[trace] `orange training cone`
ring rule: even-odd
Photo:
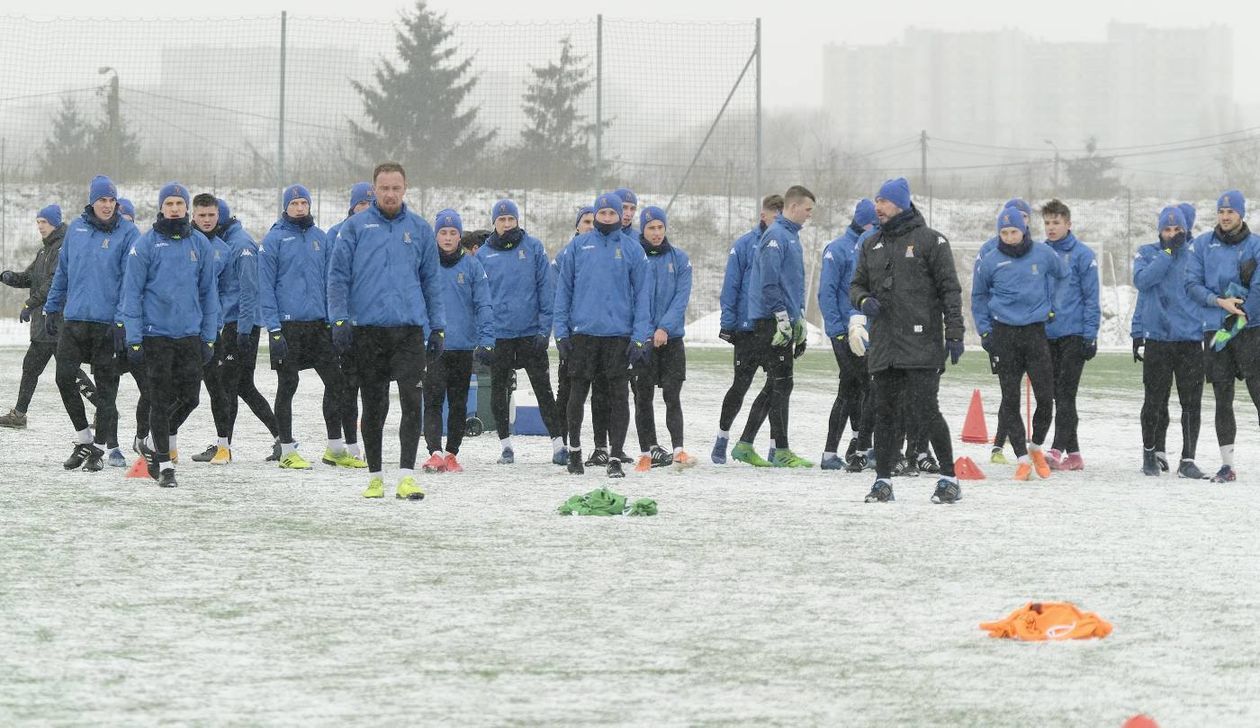
[[[960,480],[984,480],[986,476],[984,474],[975,462],[969,457],[959,457],[955,463],[955,477]]]
[[[139,478],[150,479],[146,463],[143,457],[137,457],[125,476],[127,478]]]
[[[1159,728],[1158,724],[1154,719],[1147,715],[1143,714],[1139,714],[1131,717],[1125,721],[1122,728]]]
[[[961,440],[966,443],[979,444],[988,444],[990,440],[988,434],[979,390],[975,388],[962,430]]]

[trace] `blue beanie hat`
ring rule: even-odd
[[[628,188],[623,187],[614,190],[614,193],[621,199],[623,204],[629,203],[638,207],[638,199],[634,192]]]
[[[36,218],[38,219],[42,218],[55,228],[62,224],[62,211],[59,205],[55,204],[51,204],[38,211]]]
[[[126,198],[117,198],[117,202],[120,209],[121,214],[127,215],[133,218],[135,217],[135,207],[133,202]]]
[[[1242,217],[1246,217],[1246,201],[1244,196],[1241,191],[1234,189],[1224,192],[1219,199],[1217,209],[1231,209],[1235,211]]]
[[[463,229],[462,220],[459,214],[453,209],[447,208],[438,212],[435,217],[434,230],[439,231],[444,228],[453,228],[457,230],[462,237]]]
[[[593,208],[597,212],[605,208],[612,209],[620,216],[622,212],[622,198],[614,192],[612,193],[605,193],[596,198]]]
[[[1032,213],[1032,209],[1028,202],[1027,202],[1021,198],[1016,197],[1009,200],[1004,204],[1003,208],[1014,208],[1031,217]]]
[[[581,221],[582,217],[588,214],[594,215],[595,211],[595,208],[588,206],[583,206],[577,213],[575,221],[575,229]]]
[[[1017,208],[1013,207],[1007,207],[1002,210],[997,217],[997,228],[999,235],[1001,230],[1005,228],[1015,228],[1019,230],[1024,234],[1027,234],[1027,225],[1023,216]]]
[[[179,182],[172,181],[167,183],[159,190],[157,203],[160,210],[165,200],[170,197],[179,197],[183,199],[186,205],[190,204],[191,197],[187,188]]]
[[[110,178],[104,175],[98,175],[90,181],[89,189],[88,204],[92,204],[98,200],[105,197],[118,198],[117,188]]]
[[[1189,203],[1180,203],[1177,207],[1182,213],[1186,223],[1185,228],[1187,232],[1191,231],[1197,218],[1197,212],[1193,204]]]
[[[496,220],[500,217],[505,216],[509,216],[518,219],[520,218],[519,209],[515,202],[509,199],[501,199],[493,205],[491,217],[492,221]]]
[[[363,202],[369,202],[374,200],[374,191],[371,182],[358,182],[351,186],[349,197],[349,201],[348,214],[353,214],[354,207]]]
[[[667,214],[661,208],[654,206],[647,206],[640,212],[640,227],[643,228],[650,222],[657,220],[661,221],[668,228]]]
[[[912,205],[909,183],[903,176],[885,182],[880,189],[876,199],[883,199],[892,203],[902,210],[909,210]]]
[[[219,224],[222,225],[227,223],[227,221],[231,219],[231,211],[226,201],[221,198],[216,198],[216,203],[218,211]]]
[[[286,209],[291,202],[299,199],[303,199],[309,202],[311,201],[311,196],[307,188],[300,184],[295,184],[285,188],[283,195],[283,202]]]
[[[856,204],[852,222],[859,227],[864,227],[875,223],[877,219],[874,203],[869,199],[863,198]]]
[[[1163,229],[1170,227],[1180,227],[1184,230],[1188,230],[1187,224],[1184,215],[1178,206],[1167,206],[1160,212],[1158,224],[1158,230],[1162,232]]]

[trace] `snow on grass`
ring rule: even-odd
[[[181,434],[180,488],[170,492],[110,470],[97,474],[61,471],[70,432],[48,373],[35,396],[29,431],[0,431],[8,476],[0,492],[0,723],[535,724],[1119,725],[1128,715],[1147,711],[1166,725],[1254,726],[1260,718],[1259,560],[1255,543],[1260,511],[1249,493],[1260,472],[1252,407],[1239,399],[1238,484],[1226,486],[1139,476],[1139,369],[1120,356],[1102,355],[1089,365],[1081,398],[1083,451],[1089,470],[1022,485],[1008,481],[1013,468],[988,465],[984,447],[959,446],[988,472],[989,481],[964,484],[964,500],[951,507],[930,505],[931,479],[898,479],[892,505],[862,504],[871,476],[710,465],[707,456],[728,374],[729,353],[696,350],[684,392],[689,450],[704,462],[683,476],[661,470],[611,483],[597,473],[572,478],[550,463],[546,438],[517,438],[518,466],[496,466],[493,435],[466,441],[463,476],[420,476],[429,497],[421,502],[363,500],[364,472],[282,472],[260,461],[269,447],[264,430],[242,407],[235,463],[221,469],[186,461],[214,436],[205,399]],[[1071,600],[1113,622],[1116,633],[1103,641],[1031,645],[988,639],[977,627],[1032,599]],[[793,447],[813,460],[821,449],[835,379],[830,354],[810,351],[801,361],[792,406]],[[567,496],[603,485],[661,504],[657,518],[563,518],[554,510]],[[942,402],[952,428],[959,428],[973,386],[983,386],[991,431],[997,406],[996,383],[975,355],[943,377]],[[323,448],[318,378],[307,375],[295,407],[302,452],[315,457]],[[15,391],[21,350],[0,349],[0,391]],[[1211,407],[1205,410],[1200,465],[1216,466]],[[124,380],[122,434],[128,436],[136,391]],[[397,457],[397,403],[385,439],[387,463]],[[276,380],[263,364],[257,380],[270,395]]]

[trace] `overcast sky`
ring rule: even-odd
[[[531,4],[513,0],[431,0],[430,7],[446,12],[451,19],[511,21],[590,17],[597,12],[620,18],[666,18],[738,20],[763,16],[765,103],[778,109],[796,104],[819,106],[821,98],[821,50],[827,42],[882,43],[898,38],[907,25],[952,30],[1018,29],[1046,39],[1102,40],[1109,19],[1163,26],[1204,26],[1216,22],[1228,22],[1238,29],[1253,27],[1260,14],[1256,7],[1237,3],[1228,6],[1228,16],[1214,13],[1214,5],[1201,6],[1184,0],[1145,0],[1141,2],[1110,0],[1058,0],[1052,3],[1015,3],[993,0],[903,0],[894,3],[800,2],[778,4],[757,0],[636,0],[602,5],[585,0],[543,0]],[[134,17],[193,17],[211,15],[259,16],[287,10],[296,15],[342,17],[357,13],[364,17],[391,19],[411,3],[387,0],[361,4],[323,0],[300,3],[289,0],[219,0],[212,4],[174,4],[157,0],[129,0],[115,15]],[[1260,61],[1260,51],[1250,49],[1249,33],[1235,31],[1235,98],[1249,103],[1249,70]],[[97,0],[58,0],[56,16],[100,17],[106,7]],[[16,12],[35,15],[37,8],[26,5]]]

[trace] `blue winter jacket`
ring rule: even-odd
[[[1056,283],[1054,290],[1053,318],[1046,326],[1047,339],[1053,340],[1069,336],[1080,336],[1089,342],[1097,339],[1100,323],[1100,288],[1096,254],[1070,232],[1063,240],[1048,243],[1064,263],[1067,275]]]
[[[230,270],[231,249],[218,235],[207,235],[211,257],[214,266],[217,296],[217,303],[219,307],[216,317],[216,331],[221,331],[225,322],[225,317],[224,301],[234,295],[232,290],[234,274]]]
[[[748,315],[748,294],[752,265],[752,253],[764,230],[759,225],[736,240],[732,245],[728,256],[722,288],[720,294],[720,326],[721,330],[740,331],[750,331],[754,328],[752,320]]]
[[[850,315],[856,312],[850,300],[849,291],[856,265],[857,258],[855,250],[862,233],[850,226],[842,236],[832,241],[824,250],[821,268],[817,298],[823,319],[825,333],[830,338],[847,334]]]
[[[634,341],[646,342],[652,337],[651,314],[653,283],[647,258],[639,242],[626,238],[619,229],[607,235],[595,229],[573,239],[557,257],[556,295],[554,309],[554,327],[557,340],[576,334],[606,337],[631,337]]]
[[[1186,268],[1186,288],[1191,299],[1202,306],[1203,332],[1214,331],[1221,328],[1226,314],[1216,303],[1217,298],[1224,297],[1231,283],[1241,285],[1240,268],[1247,260],[1254,261],[1260,256],[1260,239],[1253,232],[1236,244],[1227,244],[1220,239],[1217,230],[1213,229],[1197,237],[1188,249],[1191,255]],[[1249,296],[1243,309],[1248,313],[1247,329],[1260,326],[1260,297]],[[1252,285],[1253,289],[1258,276],[1253,276]]]
[[[1138,291],[1138,299],[1135,307],[1131,332],[1132,337],[1162,342],[1197,341],[1202,340],[1204,308],[1189,297],[1186,286],[1187,269],[1193,254],[1185,244],[1172,254],[1164,253],[1164,246],[1158,242],[1140,246],[1133,264],[1133,282]]]
[[[1052,309],[1052,291],[1055,286],[1047,284],[1047,278],[1062,280],[1067,276],[1065,265],[1050,246],[1042,243],[1032,243],[1030,250],[1017,258],[998,250],[976,260],[972,282],[972,311],[978,334],[983,336],[991,332],[995,322],[1013,326],[1024,326],[1049,320]]]
[[[258,287],[260,316],[264,326],[270,331],[279,330],[282,322],[308,322],[328,320],[326,272],[332,250],[323,231],[317,225],[305,229],[283,217],[272,226],[259,247],[258,266]]]
[[[484,269],[477,256],[464,252],[453,265],[441,264],[439,274],[442,281],[442,296],[446,322],[445,335],[446,350],[459,351],[470,351],[479,346],[491,347],[495,344],[494,313],[489,283]]]
[[[978,259],[985,257],[990,253],[997,249],[997,247],[1000,243],[1000,238],[996,236],[986,241],[979,249],[977,256]]]
[[[419,326],[429,331],[446,329],[446,321],[441,289],[439,254],[433,229],[428,222],[404,205],[396,217],[387,218],[375,203],[347,220],[340,229],[330,264],[327,292],[330,321],[347,320],[354,326],[396,327],[401,326]]]
[[[494,234],[481,246],[476,255],[484,269],[489,281],[494,311],[494,328],[497,338],[504,339],[548,335],[551,331],[555,296],[554,281],[549,272],[549,258],[540,240],[525,233],[519,243],[511,246]]]
[[[650,319],[652,329],[664,329],[670,339],[685,337],[685,317],[691,294],[693,271],[688,257],[684,251],[673,246],[667,240],[658,248],[653,248],[646,243],[642,244],[652,274],[653,288]]]
[[[124,260],[140,233],[135,225],[116,214],[112,220],[105,223],[97,220],[89,208],[80,218],[69,221],[53,278],[43,310],[47,313],[62,312],[66,320],[112,324],[123,320],[121,290],[126,266]]]
[[[756,247],[750,280],[749,316],[754,320],[773,318],[776,312],[786,311],[792,320],[803,317],[805,284],[804,279],[803,249],[798,236],[801,226],[779,215],[762,236]]]
[[[139,344],[146,336],[176,339],[198,335],[203,342],[215,342],[218,333],[219,307],[214,249],[205,235],[189,226],[187,236],[169,237],[152,228],[137,240],[128,254],[123,290],[126,339],[129,344]]]
[[[238,332],[245,333],[252,331],[253,327],[261,325],[260,321],[258,287],[258,246],[238,221],[234,221],[222,231],[222,236],[230,251],[227,268],[228,284],[225,292],[221,294],[220,304],[224,323],[236,323]]]

